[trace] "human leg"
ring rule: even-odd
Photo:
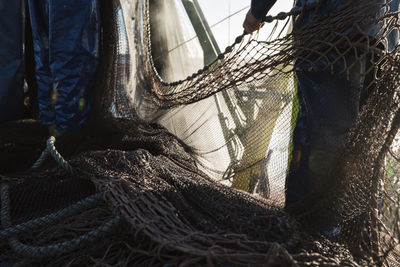
[[[310,71],[300,66],[296,74],[298,82],[299,112],[293,136],[293,158],[286,185],[286,206],[289,210],[301,201],[312,193],[316,193],[322,195],[327,192],[313,192],[316,188],[321,189],[323,184],[334,184],[333,173],[340,161],[341,152],[346,136],[353,125],[359,113],[366,61],[365,57],[355,59],[353,55],[348,55],[335,62],[333,70],[329,68],[321,71]],[[345,62],[358,62],[349,69],[349,77],[345,69]],[[340,57],[334,53],[326,56],[333,60]],[[293,213],[297,211],[292,209]]]
[[[53,93],[53,79],[50,71],[49,62],[49,0],[28,0],[31,21],[34,50],[35,67],[37,84],[38,84],[38,96],[37,96],[39,108],[39,114],[42,124],[47,125],[51,125],[55,123],[55,113],[52,99]]]
[[[55,106],[57,127],[57,132],[62,132],[79,129],[85,122],[90,106],[90,100],[92,88],[94,83],[95,73],[98,64],[99,42],[99,8],[97,0],[50,0],[50,66],[55,82],[57,93],[57,98]]]

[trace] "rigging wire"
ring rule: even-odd
[[[227,46],[231,45],[230,44],[230,38],[231,22],[231,0],[228,0],[228,41]]]
[[[248,5],[233,13],[217,22],[211,25],[210,28],[212,28],[218,25],[227,20],[228,20],[230,24],[230,18],[247,9],[250,8],[250,5]],[[169,50],[165,53],[155,58],[154,61],[156,61],[162,57],[170,53],[180,47],[193,40],[198,38],[197,35],[196,35],[181,43],[175,47]],[[230,25],[229,28],[230,30]]]

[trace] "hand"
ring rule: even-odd
[[[244,21],[243,25],[245,32],[250,34],[259,29],[260,29],[263,23],[262,20],[255,17],[254,16],[251,12],[251,10],[249,10]]]

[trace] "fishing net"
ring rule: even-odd
[[[344,4],[339,1],[311,1],[307,4],[265,19],[268,34],[242,35],[210,64],[193,71],[200,63],[189,42],[175,49],[184,39],[181,19],[163,24],[158,15],[173,5],[175,11],[182,7],[175,1],[144,1],[117,0],[102,1],[103,37],[97,92],[88,127],[47,141],[46,129],[30,119],[0,125],[1,192],[0,261],[2,265],[44,265],[186,266],[358,266],[399,266],[399,146],[396,137],[400,123],[399,54],[397,42],[399,23],[396,1],[348,1]],[[288,207],[286,198],[294,165],[299,164],[296,138],[304,110],[302,99],[308,97],[302,90],[304,78],[311,77],[321,88],[314,97],[324,109],[322,118],[328,120],[342,119],[336,139],[321,144],[338,148],[332,155],[321,149],[308,157],[317,178],[311,190],[300,200]],[[330,84],[338,86],[324,95],[320,91]],[[349,100],[337,105],[335,98]],[[198,64],[187,65],[186,57]],[[356,107],[350,104],[356,98]]]

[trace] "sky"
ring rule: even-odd
[[[198,0],[198,1],[209,24],[212,28],[212,30],[221,50],[234,42],[235,38],[243,32],[242,24],[249,7],[251,0]],[[278,0],[268,14],[275,15],[282,11],[289,11],[293,4],[293,0]],[[226,18],[230,15],[244,8],[246,9],[228,19],[214,26],[213,25]]]

